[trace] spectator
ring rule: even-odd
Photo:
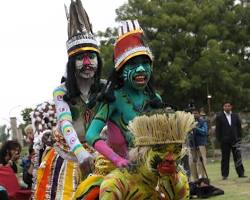
[[[34,133],[33,126],[30,124],[26,126],[24,130],[26,137],[26,142],[30,144],[33,144],[34,137]]]
[[[22,161],[21,165],[23,168],[23,178],[24,184],[25,182],[28,186],[28,189],[31,189],[32,185],[32,176],[33,178],[32,174],[34,166],[33,164],[34,158],[34,152],[33,145],[30,145],[29,150],[29,155],[26,157],[22,159]]]
[[[232,151],[235,167],[237,173],[239,177],[246,177],[244,174],[244,168],[242,162],[240,146],[241,136],[241,121],[238,115],[238,114],[232,112],[232,106],[230,102],[225,102],[223,106],[223,111],[219,113],[216,117],[216,137],[220,145],[221,150],[222,154],[221,161],[221,171],[222,179],[225,180],[227,179],[229,174],[229,170],[230,152]]]
[[[17,172],[17,167],[16,163],[20,157],[21,147],[21,145],[17,142],[19,141],[13,140],[8,140],[10,141],[6,141],[2,146],[0,150],[0,165],[5,166],[10,166],[13,170],[16,174]]]
[[[196,127],[191,131],[188,137],[189,151],[189,163],[191,174],[193,181],[197,181],[200,178],[206,178],[206,173],[205,169],[206,161],[206,149],[208,133],[208,124],[200,114],[199,110],[195,108],[194,107],[191,111],[197,123]]]

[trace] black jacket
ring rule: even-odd
[[[223,113],[225,112],[220,112],[216,117],[216,136],[217,140],[221,143],[234,143],[240,140],[241,138],[241,122],[239,117],[238,114],[234,113],[231,114],[231,127],[229,124],[225,114]]]

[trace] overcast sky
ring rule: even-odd
[[[70,0],[16,0],[8,1],[1,1],[0,14],[0,56],[1,60],[0,69],[0,125],[4,124],[8,124],[9,117],[17,117],[19,122],[21,120],[20,111],[27,107],[33,107],[37,104],[47,100],[51,100],[53,89],[60,83],[60,79],[64,72],[67,59],[66,49],[67,31],[67,24],[64,7],[64,3],[69,6]],[[83,5],[88,13],[94,32],[100,30],[104,31],[108,27],[112,27],[116,26],[115,19],[116,15],[114,10],[128,0],[82,0]]]

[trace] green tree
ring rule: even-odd
[[[24,123],[25,126],[29,124],[31,124],[31,118],[30,113],[34,110],[31,108],[26,108],[21,111],[21,115],[23,119]]]
[[[206,105],[207,97],[208,93],[212,95],[213,109],[218,110],[224,100],[229,100],[236,105],[238,109],[243,109],[249,105],[250,99],[250,33],[250,7],[241,5],[242,4],[235,5],[235,0],[132,0],[128,0],[128,2],[116,10],[117,16],[117,21],[137,18],[145,32],[154,56],[154,72],[156,87],[167,102],[176,105],[180,108],[184,108],[193,99],[198,107]],[[116,32],[109,29],[104,33],[98,35],[105,36],[101,42],[101,48],[104,52],[103,57],[111,67],[112,49],[113,39]]]
[[[103,78],[107,78],[110,73],[113,69],[113,48],[115,41],[117,33],[117,30],[114,28],[109,28],[111,27],[107,28],[105,32],[98,32],[97,36],[99,37],[100,43],[100,50],[103,60],[103,67],[102,74]]]

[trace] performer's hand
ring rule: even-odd
[[[129,161],[125,159],[120,156],[115,152],[107,145],[105,141],[101,140],[97,140],[99,141],[95,142],[94,147],[97,151],[103,155],[112,162],[115,166],[119,168],[126,167],[129,163]]]
[[[129,165],[129,161],[121,157],[119,157],[114,160],[114,164],[119,168],[123,168]]]

